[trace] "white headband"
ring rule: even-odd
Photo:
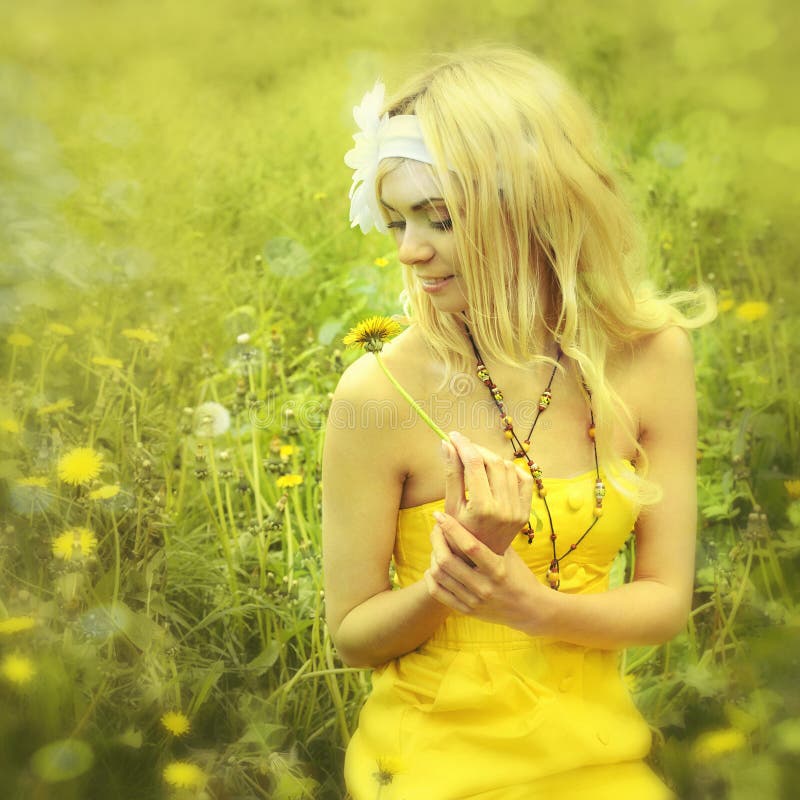
[[[414,115],[378,116],[384,102],[385,86],[378,79],[372,91],[365,93],[360,105],[353,107],[354,120],[361,130],[353,135],[355,145],[344,157],[345,164],[355,170],[349,194],[351,201],[350,218],[352,227],[359,225],[365,235],[374,226],[380,233],[387,233],[388,229],[381,214],[376,195],[376,179],[378,164],[382,159],[390,157],[402,157],[430,164],[435,162],[425,143],[418,117]]]

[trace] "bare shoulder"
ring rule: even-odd
[[[694,351],[690,335],[684,328],[674,325],[643,337],[635,343],[631,368],[640,410],[640,418],[643,433],[658,427],[674,415],[695,406],[694,376]]]

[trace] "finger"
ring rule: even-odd
[[[434,527],[431,534],[432,554],[431,566],[441,570],[466,588],[465,589],[473,594],[480,595],[480,589],[482,581],[478,574],[473,568],[474,564],[467,564],[461,554],[453,551],[450,547],[438,522]]]
[[[451,592],[443,587],[434,579],[429,570],[425,570],[424,578],[429,595],[439,602],[448,607],[464,614],[470,614],[472,610]]]
[[[463,465],[464,487],[470,494],[468,503],[478,504],[488,502],[492,497],[486,470],[484,456],[478,446],[462,435],[457,432],[451,432],[450,438]]]
[[[490,573],[497,559],[502,558],[485,545],[453,518],[440,512],[434,512],[433,515],[439,524],[451,550],[460,551],[475,564],[476,569]]]
[[[442,440],[442,449],[444,460],[445,490],[445,511],[449,514],[456,516],[459,509],[466,505],[464,468],[461,460],[453,444]]]

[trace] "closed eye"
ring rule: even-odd
[[[438,222],[431,221],[430,223],[433,228],[440,230],[452,230],[452,219],[445,219]],[[394,228],[403,229],[405,226],[405,221],[395,221],[388,223],[387,228]]]

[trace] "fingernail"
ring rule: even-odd
[[[449,435],[451,438],[460,436],[460,434],[456,431],[451,431]]]
[[[440,523],[444,523],[446,519],[445,515],[442,513],[438,511],[434,511],[433,513],[433,517]]]
[[[445,460],[450,461],[450,450],[447,443],[443,439],[441,443],[441,448],[442,454]]]

